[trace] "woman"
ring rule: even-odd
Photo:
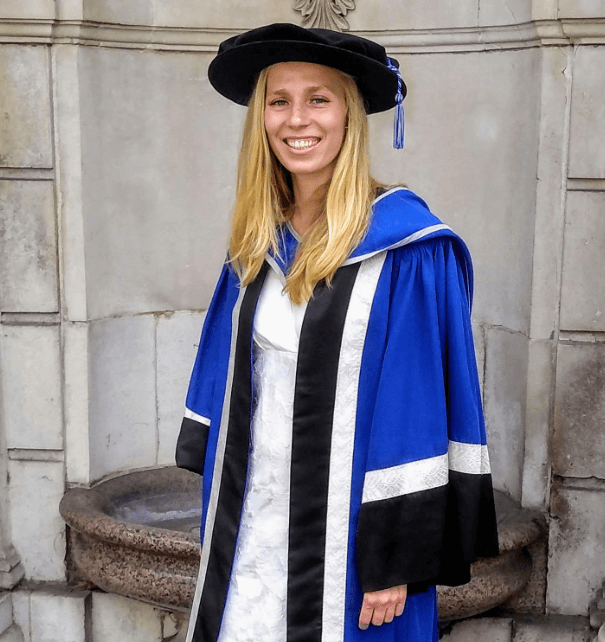
[[[472,285],[470,257],[463,241],[431,214],[422,200],[406,189],[382,189],[369,173],[366,114],[400,106],[406,91],[395,64],[378,44],[347,34],[280,24],[259,28],[223,42],[209,70],[210,81],[220,93],[240,104],[248,104],[228,259],[221,275],[205,321],[177,449],[177,464],[204,475],[201,566],[187,639],[194,642],[437,641],[436,583],[455,585],[468,582],[470,562],[498,552],[493,498],[469,315]]]

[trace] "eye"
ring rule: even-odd
[[[330,101],[326,98],[321,96],[316,96],[311,99],[311,100],[312,103],[317,104],[327,103]]]
[[[275,106],[279,107],[284,106],[287,104],[286,100],[282,99],[275,99],[268,104],[271,106]]]

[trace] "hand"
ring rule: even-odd
[[[368,628],[370,622],[376,626],[391,622],[395,616],[400,616],[403,612],[407,594],[407,585],[402,585],[378,591],[365,593],[359,619],[359,625],[360,629],[364,630]]]

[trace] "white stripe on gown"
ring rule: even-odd
[[[234,562],[223,619],[217,642],[286,642],[286,610],[290,469],[292,431],[292,410],[299,338],[306,305],[295,306],[282,291],[282,284],[273,270],[269,269],[258,303],[254,324],[255,359],[254,364],[254,382],[257,400],[252,423],[248,475],[243,509]]]

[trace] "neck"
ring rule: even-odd
[[[305,234],[312,226],[321,214],[329,182],[321,182],[315,179],[293,175],[292,178],[294,197],[294,214],[292,215],[291,222],[296,231],[301,235]]]

